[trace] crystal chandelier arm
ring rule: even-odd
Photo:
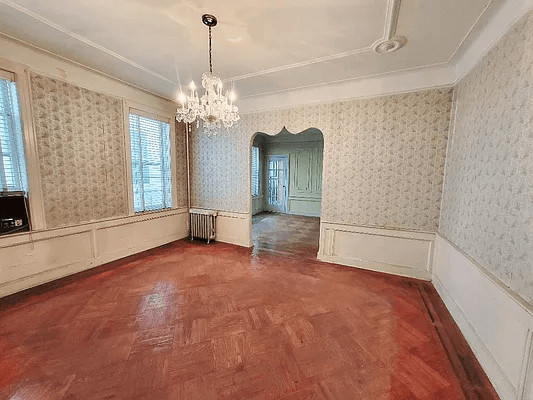
[[[235,99],[235,95],[233,91],[228,94],[227,90],[224,96],[222,82],[219,76],[213,73],[212,58],[212,32],[211,28],[217,24],[217,20],[215,16],[205,13],[202,17],[202,22],[209,27],[209,73],[202,74],[202,86],[204,89],[204,94],[200,97],[192,81],[190,87],[191,91],[190,96],[186,96],[182,91],[178,97],[182,104],[181,108],[177,108],[176,117],[177,121],[192,122],[196,120],[198,125],[201,119],[208,135],[216,134],[218,127],[224,126],[229,129],[235,122],[239,120],[238,109],[234,104]]]

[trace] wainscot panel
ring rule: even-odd
[[[433,283],[501,398],[505,400],[533,400],[533,350],[532,346],[533,336],[533,311],[529,305],[521,299],[483,267],[462,252],[438,233],[436,239],[435,261],[433,271]]]
[[[252,202],[252,215],[254,215],[258,213],[263,211],[264,209],[263,199],[263,195],[257,197],[253,197]]]
[[[404,276],[427,280],[431,279],[432,252],[435,235],[431,233],[404,231],[362,227],[325,222],[321,222],[321,239],[318,256],[319,260]]]
[[[216,240],[222,242],[233,244],[245,247],[250,247],[254,244],[250,241],[251,236],[251,218],[250,214],[246,213],[220,212],[219,211],[216,222]]]
[[[0,297],[4,296],[106,263],[121,258],[186,237],[188,232],[187,221],[187,209],[176,209],[167,211],[150,213],[70,227],[22,234],[0,238]]]
[[[292,214],[317,217],[320,216],[321,208],[321,199],[311,198],[301,198],[289,197],[289,214]]]

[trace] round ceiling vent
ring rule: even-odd
[[[393,52],[398,50],[406,44],[407,40],[404,36],[397,36],[387,40],[381,40],[375,43],[372,47],[373,51],[379,54]]]

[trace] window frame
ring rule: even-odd
[[[30,72],[27,66],[6,59],[0,58],[0,68],[13,74],[17,92],[20,111],[27,177],[28,189],[29,217],[32,231],[45,230],[46,226],[44,215],[43,193],[42,192],[40,168],[39,163],[37,142],[35,133],[31,102]]]
[[[251,156],[251,184],[252,198],[254,199],[258,199],[262,197],[262,179],[261,168],[262,160],[261,162],[262,154],[261,147],[259,146],[254,146],[252,143]],[[253,149],[254,147],[258,149],[258,194],[256,195],[253,194]]]
[[[127,150],[125,156],[125,162],[127,186],[128,215],[130,216],[166,212],[177,208],[177,187],[176,164],[176,131],[175,116],[174,112],[169,111],[126,100],[123,100],[124,114],[124,124],[125,146]],[[134,211],[133,180],[132,167],[132,155],[129,117],[131,113],[141,116],[158,120],[169,123],[170,129],[170,146],[171,192],[171,207],[155,210],[148,210],[137,212]]]

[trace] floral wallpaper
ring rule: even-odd
[[[477,66],[458,84],[456,100],[456,122],[447,162],[440,230],[443,235],[486,268],[526,300],[533,304],[533,10],[521,19],[493,48]]]
[[[241,133],[238,127],[230,130],[229,134],[213,137],[209,137],[197,129],[193,129],[191,133],[190,151],[191,159],[191,208],[197,207],[234,212],[248,212],[250,206],[249,185],[250,173],[249,168],[252,134]]]
[[[250,211],[250,146],[254,133],[261,132],[273,135],[279,133],[284,126],[294,134],[312,127],[320,129],[324,136],[322,219],[324,221],[365,226],[426,231],[436,231],[438,227],[444,169],[452,103],[453,88],[444,88],[417,92],[268,111],[243,115],[237,126],[220,136],[208,137],[200,131],[191,134],[192,206],[245,213]]]
[[[32,73],[31,79],[32,103],[38,150],[46,223],[48,228],[77,224],[82,222],[127,215],[127,205],[122,100],[117,98],[98,93],[61,81]]]
[[[177,202],[176,207],[187,207],[187,153],[185,124],[176,122],[176,182]]]

